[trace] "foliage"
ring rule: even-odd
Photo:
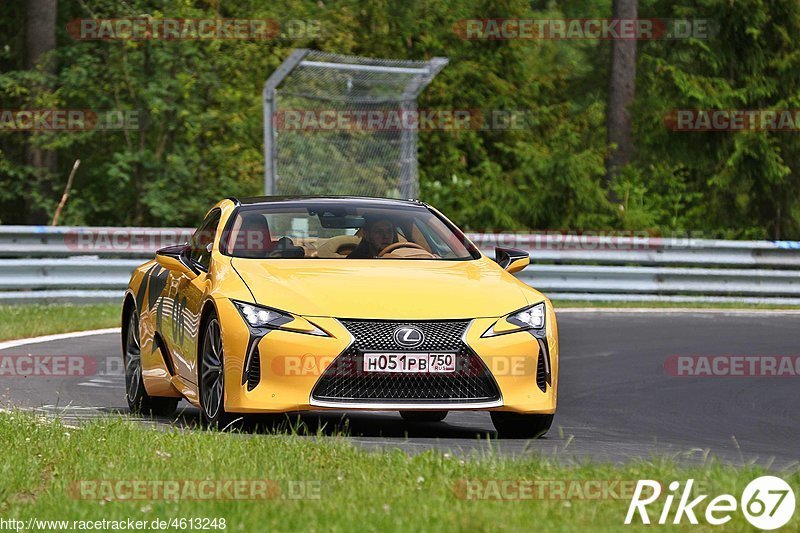
[[[611,16],[611,0],[553,2],[512,0],[342,1],[297,0],[224,2],[196,0],[59,1],[56,75],[24,69],[24,8],[21,3],[0,12],[0,107],[138,110],[138,123],[132,131],[33,134],[0,132],[0,223],[29,223],[33,213],[52,213],[75,158],[83,160],[62,219],[64,224],[123,225],[194,225],[213,202],[225,196],[260,194],[263,186],[261,86],[266,78],[295,47],[378,57],[420,59],[447,55],[451,62],[420,96],[419,109],[472,109],[513,111],[522,126],[509,129],[419,132],[420,195],[469,229],[644,229],[657,232],[688,231],[735,238],[800,238],[800,137],[788,132],[676,132],[666,128],[665,117],[674,109],[797,109],[800,57],[792,38],[800,32],[800,4],[791,0],[729,2],[722,0],[695,0],[679,4],[666,0],[640,0],[640,17],[713,19],[716,33],[709,38],[641,41],[638,48],[637,85],[634,108],[636,156],[613,184],[622,207],[609,204],[603,180],[607,152],[604,121],[610,46],[607,41],[575,40],[464,41],[452,28],[465,18],[579,18]],[[77,41],[68,34],[66,24],[74,18],[119,18],[145,15],[174,18],[271,18],[286,26],[289,20],[319,20],[321,34],[298,39],[280,37],[269,41]],[[28,144],[57,151],[58,171],[51,176],[25,164]],[[309,167],[324,176],[325,160],[334,161],[338,154],[315,154]],[[364,169],[353,169],[353,179],[365,175]]]

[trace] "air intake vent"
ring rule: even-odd
[[[260,367],[260,354],[257,346],[255,346],[252,353],[247,374],[247,390],[252,391],[259,383],[261,378]]]
[[[550,360],[548,347],[546,342],[541,339],[537,339],[540,348],[538,357],[536,377],[537,386],[545,393],[547,384],[550,383]]]

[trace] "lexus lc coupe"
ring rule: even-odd
[[[132,411],[168,416],[182,398],[199,408],[206,423],[217,428],[247,414],[335,410],[395,410],[410,422],[439,422],[452,410],[488,411],[500,437],[535,438],[549,430],[555,412],[558,382],[558,331],[552,304],[544,295],[511,275],[529,265],[528,252],[497,247],[494,259],[486,256],[451,222],[431,206],[419,201],[348,197],[260,197],[223,200],[212,208],[187,244],[164,248],[134,271],[125,294],[122,315],[122,340],[127,400]]]

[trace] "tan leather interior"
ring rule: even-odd
[[[430,252],[432,251],[427,241],[415,223],[412,226],[412,241],[416,243],[421,245],[426,251]]]
[[[322,241],[321,239],[317,242],[316,253],[318,258],[345,258],[359,243],[361,239],[358,235],[343,235],[334,237]]]
[[[420,245],[412,242],[397,242],[386,247],[379,253],[378,257],[385,258],[433,258],[435,256],[426,250]]]
[[[428,259],[437,258],[437,256],[423,249],[407,247],[400,247],[384,255],[383,258],[412,259]]]

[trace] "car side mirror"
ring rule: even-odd
[[[512,274],[520,271],[527,267],[530,263],[530,257],[528,252],[522,250],[511,248],[505,248],[497,247],[495,250],[495,260],[503,269]]]
[[[170,246],[156,250],[156,260],[158,264],[167,269],[185,274],[192,278],[197,276],[198,272],[190,266],[189,253],[190,248],[189,244],[182,244],[180,245]]]

